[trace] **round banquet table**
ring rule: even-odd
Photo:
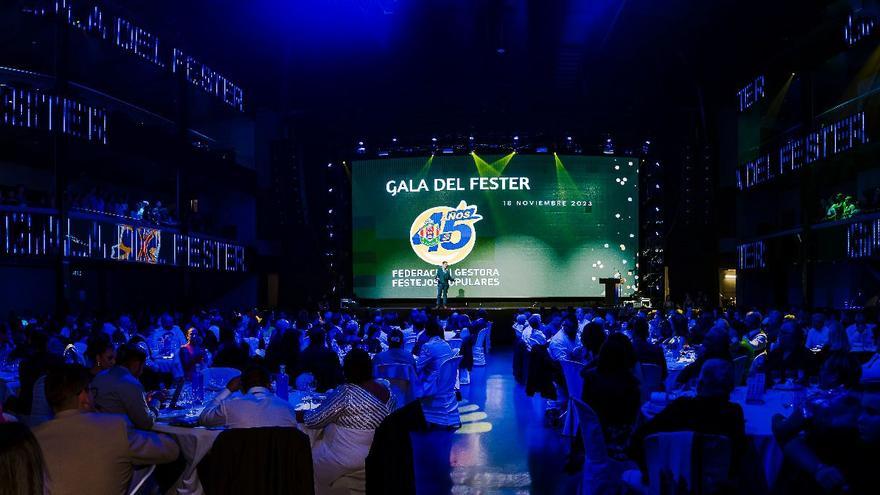
[[[757,492],[766,491],[773,487],[782,464],[783,454],[772,433],[772,417],[778,413],[788,417],[791,413],[797,392],[785,390],[770,389],[765,392],[762,404],[750,404],[746,402],[746,387],[737,387],[731,395],[730,401],[740,405],[743,411],[745,420],[745,432],[753,453],[747,457],[760,461],[760,466],[755,466],[749,471],[759,478],[754,485]],[[667,403],[648,401],[643,404],[641,411],[644,420],[649,420],[665,408]],[[806,393],[802,390],[800,394]]]
[[[154,426],[154,431],[171,435],[176,439],[186,462],[186,468],[171,492],[183,495],[195,495],[205,493],[198,477],[197,466],[207,454],[219,435],[225,428],[221,427],[183,426],[174,426],[167,423],[172,419],[184,416],[195,417],[200,409],[180,410],[163,414]],[[288,401],[299,409],[315,409],[319,404],[318,400],[306,401],[307,397],[316,395],[301,391],[290,390]],[[298,429],[311,436],[311,431],[300,424],[296,424]]]

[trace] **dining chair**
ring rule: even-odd
[[[458,409],[458,401],[456,397],[455,385],[457,380],[458,369],[462,356],[456,356],[444,362],[438,370],[436,379],[429,390],[425,391],[425,396],[420,399],[426,422],[442,426],[460,426],[460,415]]]
[[[613,493],[617,493],[622,485],[623,466],[608,456],[607,449],[599,418],[591,407],[579,399],[571,398],[577,414],[585,452],[581,485],[579,493],[583,495],[601,495]]]
[[[716,493],[729,485],[729,474],[731,459],[731,448],[729,439],[725,436],[701,434],[690,431],[655,433],[645,438],[644,447],[648,470],[648,492],[652,495],[675,495],[709,493]]]
[[[640,381],[641,404],[648,401],[652,392],[657,391],[664,388],[661,368],[655,364],[641,362],[636,364],[636,374]]]
[[[559,361],[562,368],[568,399],[567,404],[566,417],[563,425],[562,434],[566,436],[574,436],[577,434],[579,423],[572,399],[581,397],[583,386],[583,380],[581,373],[585,364],[565,359]]]
[[[488,327],[481,330],[478,334],[473,347],[473,362],[474,366],[486,366],[486,358],[489,348],[489,333],[490,329]]]

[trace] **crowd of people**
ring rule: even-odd
[[[562,399],[567,390],[560,364],[566,360],[582,363],[583,389],[569,392],[591,407],[599,418],[609,457],[622,466],[646,471],[644,439],[653,433],[685,431],[721,435],[729,439],[732,453],[730,490],[747,489],[750,481],[745,466],[748,455],[742,406],[729,400],[733,390],[761,374],[766,386],[809,387],[824,391],[818,399],[807,398],[793,406],[793,414],[773,416],[773,434],[786,456],[776,488],[781,493],[868,493],[872,490],[871,471],[880,447],[880,357],[877,353],[880,332],[863,311],[829,312],[771,311],[765,316],[757,311],[641,310],[599,311],[581,308],[540,313],[520,311],[512,325],[518,340],[513,372],[526,384],[529,393],[539,392],[551,399]],[[659,367],[665,379],[670,358],[692,348],[696,358],[676,375],[674,389],[695,391],[676,398],[650,420],[640,416],[640,409],[648,394],[665,390],[662,380],[644,394],[640,369],[651,365]],[[578,469],[583,461],[583,447],[578,440],[573,445],[569,469]],[[530,361],[523,370],[524,356]]]
[[[71,191],[68,196],[70,207],[84,210],[134,218],[138,220],[145,220],[157,224],[173,225],[176,221],[170,209],[159,200],[150,201],[146,200],[140,200],[134,201],[130,199],[130,195],[122,192],[107,192],[97,187],[93,187],[87,191],[81,192]]]
[[[484,317],[453,314],[442,320],[422,309],[405,315],[375,311],[362,320],[348,312],[311,313],[303,311],[289,317],[284,313],[199,311],[192,314],[122,315],[108,319],[73,314],[62,318],[14,316],[0,326],[0,368],[17,370],[20,391],[3,402],[2,443],[29,451],[51,485],[51,493],[124,493],[136,467],[147,463],[171,466],[162,477],[172,482],[179,473],[180,453],[173,439],[154,430],[160,411],[168,405],[173,384],[183,383],[210,367],[240,370],[215,397],[208,399],[198,418],[201,425],[237,428],[301,426],[324,434],[311,439],[316,491],[347,473],[362,470],[375,428],[398,406],[387,381],[373,378],[376,365],[399,364],[412,366],[426,392],[430,390],[442,363],[457,354],[472,355],[473,333],[489,326]],[[317,409],[300,411],[273,392],[281,371],[292,384],[307,376],[309,390],[329,394]],[[461,339],[461,348],[453,350],[446,338]],[[462,372],[473,366],[472,360],[462,359]],[[39,479],[29,475],[21,481],[37,483]],[[344,450],[333,442],[344,442]]]
[[[50,194],[40,191],[30,190],[23,185],[11,186],[0,185],[0,205],[17,207],[21,208],[28,207],[51,207],[54,202]]]

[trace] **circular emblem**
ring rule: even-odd
[[[467,205],[465,201],[461,201],[457,207],[437,206],[428,209],[419,214],[414,220],[410,229],[410,244],[415,253],[424,261],[433,265],[439,265],[443,260],[452,265],[466,258],[472,250],[476,241],[476,233],[474,224],[483,218],[477,213],[477,205]]]

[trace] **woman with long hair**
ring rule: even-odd
[[[45,464],[41,449],[34,436],[26,425],[15,422],[0,423],[0,495],[41,495],[47,493]]]

